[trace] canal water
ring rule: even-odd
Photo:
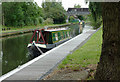
[[[0,40],[0,44],[1,42],[0,46],[2,46],[2,49],[0,49],[0,76],[1,76],[7,73],[21,65],[22,65],[31,60],[30,55],[29,57],[29,53],[27,47],[28,43],[29,43],[32,36],[32,33],[28,33],[30,34],[25,34],[12,37],[6,38],[2,38],[4,39]],[[72,25],[68,27],[72,28],[76,27],[79,28],[79,26],[77,25]],[[75,34],[75,36],[79,34],[77,31]],[[78,30],[77,28],[76,30]],[[74,30],[73,31],[74,33]]]
[[[13,37],[7,38],[2,39],[2,45],[1,58],[0,60],[2,63],[0,67],[1,68],[2,68],[1,72],[3,73],[1,73],[2,75],[7,73],[12,70],[16,68],[20,65],[22,65],[27,62],[28,62],[30,58],[29,59],[28,49],[27,51],[27,46],[29,42],[32,35],[32,33],[28,33],[30,34],[25,34]]]

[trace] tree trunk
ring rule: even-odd
[[[119,26],[120,22],[120,1],[119,3],[115,2],[117,3],[102,3],[102,9],[103,25],[103,41],[101,54],[100,61],[98,64],[97,71],[96,69],[95,79],[100,80],[120,80],[120,24]]]

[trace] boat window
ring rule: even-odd
[[[61,33],[61,39],[63,39],[64,38],[63,33],[62,31]]]
[[[58,32],[58,40],[60,40],[61,39],[60,32]]]
[[[53,42],[54,41],[56,41],[55,34],[56,33],[52,33]]]
[[[39,32],[39,35],[38,43],[45,42],[43,40],[44,36],[43,32],[40,32],[42,33]],[[43,38],[42,39],[41,33],[43,34]]]
[[[67,32],[68,38],[69,36],[69,32]]]
[[[40,31],[39,33],[39,39],[41,36]]]
[[[66,37],[67,32],[65,30],[65,39]]]
[[[65,32],[63,30],[63,38],[65,38]]]
[[[55,36],[56,40],[58,40],[58,36],[56,32]]]

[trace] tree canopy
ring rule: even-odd
[[[2,9],[5,22],[4,20],[5,24],[5,26],[9,26],[20,27],[28,25],[36,25],[40,23],[39,20],[40,22],[40,17],[44,17],[43,16],[42,10],[43,12],[42,8],[41,8],[36,4],[38,3],[28,2],[3,2],[2,4],[2,8],[4,9]]]
[[[62,6],[62,3],[60,2],[46,2],[42,3],[42,7],[44,8],[39,7],[37,3],[35,2],[3,2],[2,5],[2,18],[4,19],[2,24],[6,26],[13,27],[20,27],[34,25],[38,25],[45,22],[43,21],[48,19],[46,18],[49,18],[54,21],[52,22],[56,24],[57,23],[61,24],[59,23],[65,23],[66,21],[65,22],[66,18],[66,12]]]
[[[44,8],[45,18],[44,16],[45,20],[47,18],[52,18],[55,24],[58,23],[65,23],[66,17],[66,12],[62,6],[62,3],[60,2],[45,2],[42,4],[43,10]]]
[[[78,4],[79,5],[75,4],[74,7],[75,8],[80,8],[82,7]]]
[[[92,14],[88,15],[88,20],[90,21],[90,25],[94,27],[95,29],[99,28],[102,23],[102,14],[101,3],[99,2],[90,2],[89,6],[89,10],[91,13]]]

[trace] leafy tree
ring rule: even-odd
[[[47,18],[44,22],[45,25],[52,24],[54,23],[53,19],[49,18]]]
[[[76,19],[72,16],[70,16],[69,21],[71,22]]]
[[[3,2],[2,5],[3,10],[2,8],[2,10],[4,15],[5,25],[6,26],[21,27],[31,25],[38,25],[39,23],[43,23],[39,21],[40,19],[40,18],[44,16],[43,11],[43,9],[38,6],[37,3],[29,2]]]
[[[66,12],[62,6],[61,2],[46,2],[42,3],[42,6],[44,10],[45,16],[44,18],[47,19],[48,18],[52,18],[55,24],[61,23],[65,23],[66,21],[65,22],[66,18],[66,13],[65,15]]]
[[[98,18],[99,18],[103,15],[101,14],[102,12],[101,7],[101,3],[99,2],[90,2],[89,7],[89,11],[90,11],[93,18],[96,23],[97,19]]]
[[[102,15],[101,13],[102,13],[101,7],[101,3],[95,2],[90,2],[89,6],[89,10],[91,13],[92,14],[88,15],[88,18],[90,22],[90,25],[94,27],[95,29],[99,28],[102,23],[102,17],[101,19]]]
[[[76,16],[81,20],[84,20],[84,17],[81,15]]]
[[[74,7],[75,8],[80,8],[82,7],[78,4],[79,5],[75,4]]]
[[[91,14],[87,16],[87,20],[91,26],[95,29],[99,28],[101,26],[102,22],[102,16],[101,18],[97,18],[97,21],[95,21]]]

